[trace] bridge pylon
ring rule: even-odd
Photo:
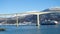
[[[39,14],[37,14],[37,21],[36,26],[40,26]]]

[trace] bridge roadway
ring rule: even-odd
[[[0,14],[0,16],[6,16],[13,15],[17,16],[23,14],[32,14],[37,15],[37,24],[35,25],[40,26],[40,24],[38,23],[40,23],[39,19],[39,15],[44,14],[53,13],[57,13],[59,12],[54,12],[48,11],[50,12],[30,12],[20,13],[8,14]],[[18,23],[18,17],[16,17],[16,26],[18,27],[19,26]]]

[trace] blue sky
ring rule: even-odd
[[[58,7],[60,6],[60,0],[0,0],[0,14],[4,14],[8,13],[6,14],[17,13],[29,11],[41,11],[48,8],[53,7],[59,6]]]

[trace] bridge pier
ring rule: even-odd
[[[37,21],[36,26],[40,26],[39,14],[37,14]]]
[[[16,27],[18,27],[18,16],[17,15],[19,14],[16,14]]]

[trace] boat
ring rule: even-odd
[[[5,31],[7,29],[3,28],[0,28],[0,31]]]

